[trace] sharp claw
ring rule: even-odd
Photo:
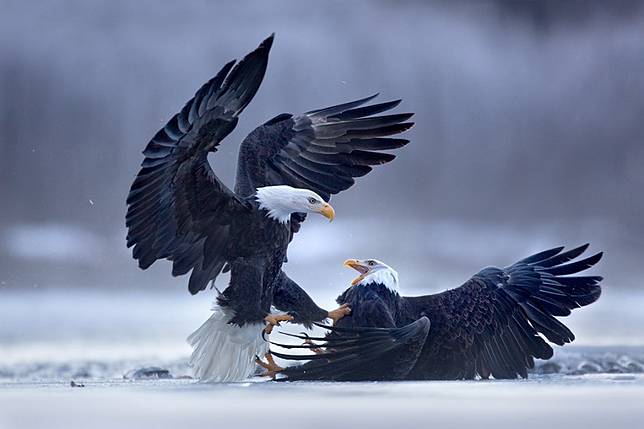
[[[258,355],[255,355],[256,361],[255,359],[256,364],[265,369],[267,371],[259,376],[265,377],[267,376],[274,379],[278,373],[284,370],[276,364],[270,351],[265,354],[265,358],[267,362],[263,362]]]

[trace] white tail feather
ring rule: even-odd
[[[189,363],[193,370],[195,378],[205,382],[238,382],[246,379],[254,374],[256,366],[254,361],[256,355],[261,356],[268,351],[268,343],[261,338],[262,324],[246,324],[242,327],[235,325],[227,324],[233,315],[231,310],[215,305],[211,317],[199,328],[188,337],[187,341],[194,348]]]

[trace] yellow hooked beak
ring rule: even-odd
[[[325,202],[323,206],[319,211],[319,213],[330,220],[332,222],[335,216],[335,212],[333,208],[330,204],[326,203]]]
[[[352,287],[353,286],[361,282],[369,272],[369,268],[362,263],[356,259],[348,259],[342,264],[346,267],[354,269],[361,274],[351,282]]]

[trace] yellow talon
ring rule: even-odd
[[[269,351],[264,356],[267,362],[263,362],[259,357],[256,357],[255,363],[265,369],[266,369],[266,372],[260,376],[268,376],[274,379],[278,373],[285,369],[276,364],[272,355]]]
[[[286,321],[290,321],[294,320],[293,316],[286,314],[269,314],[263,319],[267,324],[264,330],[264,334],[270,334],[275,326],[280,326],[280,323]]]
[[[351,314],[351,308],[347,305],[349,304],[342,304],[340,307],[334,310],[328,312],[328,316],[327,317],[333,320],[333,325],[337,324],[338,321],[344,317],[350,314]]]

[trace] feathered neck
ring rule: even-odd
[[[267,211],[267,216],[272,219],[284,224],[290,221],[291,214],[295,212],[296,210],[293,203],[293,197],[295,189],[289,186],[282,185],[278,186],[270,186],[257,188],[255,197],[259,204],[259,208]]]
[[[370,273],[361,280],[356,286],[365,286],[371,284],[381,284],[391,291],[399,294],[399,277],[397,271],[390,268],[376,270],[372,273]]]

